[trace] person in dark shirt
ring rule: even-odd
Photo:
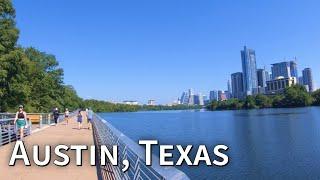
[[[81,111],[79,111],[77,117],[78,126],[78,130],[82,129],[82,121],[83,117]]]
[[[27,128],[27,115],[25,111],[24,112],[23,107],[21,104],[19,107],[18,113],[17,111],[14,121],[14,124],[17,125],[17,126],[19,130],[20,140],[23,141],[24,133],[24,128]]]
[[[55,124],[56,127],[58,123],[59,114],[59,111],[57,107],[56,107],[53,112],[53,116]]]

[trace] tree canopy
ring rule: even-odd
[[[207,107],[207,109],[212,110],[228,110],[245,109],[268,108],[284,108],[299,107],[303,107],[312,105],[320,105],[320,90],[317,91],[311,94],[307,92],[304,86],[297,85],[286,88],[283,94],[274,95],[272,96],[268,96],[260,94],[253,96],[248,96],[243,100],[238,100],[232,99],[224,101],[214,101],[210,103]]]

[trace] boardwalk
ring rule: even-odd
[[[57,127],[52,126],[33,134],[30,136],[25,138],[25,146],[26,146],[31,164],[29,167],[25,166],[21,160],[17,161],[15,166],[11,167],[8,166],[14,143],[0,147],[0,179],[7,180],[44,180],[42,179],[51,180],[60,180],[64,179],[73,180],[84,180],[97,179],[96,170],[95,166],[90,166],[89,162],[89,151],[83,151],[83,166],[75,166],[75,151],[69,151],[66,153],[70,158],[70,164],[65,167],[56,167],[53,163],[56,157],[53,147],[51,150],[52,157],[49,165],[45,167],[39,167],[32,162],[32,153],[31,149],[33,145],[40,145],[40,157],[44,157],[44,145],[50,145],[54,147],[59,144],[63,144],[67,145],[74,144],[89,145],[87,146],[93,145],[92,131],[87,129],[78,130],[76,120],[75,118],[69,121],[69,125],[65,125],[65,122],[60,123]],[[83,128],[87,128],[86,120],[85,119]]]

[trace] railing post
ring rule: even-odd
[[[0,125],[0,147],[2,144],[2,132],[3,134],[1,123]]]
[[[29,126],[28,125],[29,131],[29,135],[31,135],[32,131],[32,121],[30,120],[28,120]]]
[[[43,124],[42,120],[43,118],[41,113],[40,118],[40,130],[42,128],[42,124]]]
[[[8,134],[9,144],[11,141],[11,126],[9,122],[8,127]]]
[[[48,114],[48,124],[50,127],[51,121],[51,114]]]

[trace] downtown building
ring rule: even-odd
[[[186,105],[188,104],[189,100],[189,96],[188,92],[183,92],[180,99],[180,103]]]
[[[271,80],[270,79],[270,75],[269,72],[264,69],[257,69],[257,82],[258,86],[257,91],[258,94],[265,94],[266,89],[267,85],[267,81]]]
[[[267,80],[266,84],[267,82],[266,94],[270,95],[275,94],[283,93],[285,89],[285,88],[290,87],[299,83],[299,79],[297,67],[296,59],[293,61],[287,61],[271,64],[272,65],[271,69],[272,73],[272,80]]]
[[[287,78],[290,77],[294,77],[298,79],[298,72],[297,67],[296,60],[294,61],[288,61],[276,63],[272,64],[271,70],[272,72],[272,79],[276,79],[278,77],[283,77]]]
[[[188,105],[195,105],[194,100],[194,96],[195,98],[194,94],[193,89],[189,89],[188,92],[189,97],[188,100]]]
[[[150,106],[155,106],[156,105],[156,101],[152,99],[150,99],[149,101],[148,99],[147,105]]]
[[[309,92],[313,92],[315,90],[313,76],[312,77],[312,72],[311,68],[306,68],[302,71],[303,77],[302,75],[303,85],[307,86],[308,93]]]
[[[233,91],[232,96],[233,98],[242,99],[244,98],[244,93],[243,78],[243,74],[242,72],[239,72],[231,74],[231,81],[232,93]]]
[[[204,101],[206,97],[207,96],[202,95],[201,93],[197,94],[194,94],[193,90],[191,89],[189,89],[188,92],[183,92],[180,100],[180,103],[186,105],[204,105]]]
[[[218,101],[223,101],[227,100],[227,93],[226,95],[225,91],[219,90],[218,93]]]
[[[210,103],[212,101],[218,101],[218,91],[214,90],[212,90],[211,92],[210,90],[209,99]]]
[[[283,93],[286,88],[297,84],[297,78],[295,77],[288,77],[278,76],[277,78],[269,81],[267,81],[266,94],[269,95],[273,95]]]
[[[241,52],[242,71],[243,75],[243,80],[244,94],[245,96],[257,94],[258,83],[257,80],[257,75],[256,58],[255,51],[251,49],[248,49],[245,45],[244,48]]]
[[[196,95],[194,95],[194,105],[202,105],[203,107],[204,103],[204,97],[203,99],[204,96],[200,93]]]

